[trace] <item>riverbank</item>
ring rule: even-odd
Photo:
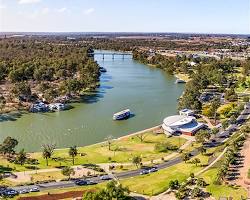
[[[184,81],[187,82],[191,80],[189,76],[187,74],[179,73],[175,73],[174,75],[176,78]]]

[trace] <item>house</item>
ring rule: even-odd
[[[175,115],[167,117],[166,117],[163,121],[162,127],[164,131],[165,134],[170,135],[177,133],[181,133],[182,134],[191,136],[195,135],[196,132],[207,127],[204,123],[197,122],[195,117],[183,115]]]

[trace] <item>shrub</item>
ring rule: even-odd
[[[173,151],[178,149],[178,147],[167,142],[162,142],[155,144],[155,147],[154,148],[156,152],[167,152],[170,151],[168,150]]]

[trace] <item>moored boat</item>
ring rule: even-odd
[[[107,72],[107,71],[104,67],[100,67],[99,70],[101,72]]]
[[[125,109],[127,110],[124,110],[114,114],[113,116],[113,120],[120,120],[124,119],[129,118],[131,113],[129,109]]]
[[[177,83],[185,83],[187,82],[181,79],[178,79],[174,82]]]

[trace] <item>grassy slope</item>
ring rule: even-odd
[[[106,163],[110,162],[109,157],[111,158],[113,162],[130,162],[133,156],[137,155],[141,156],[143,161],[149,161],[153,159],[157,159],[172,153],[172,151],[165,153],[158,153],[154,151],[154,147],[156,143],[161,142],[168,142],[174,145],[178,146],[184,144],[186,140],[182,138],[176,137],[167,138],[164,134],[160,134],[156,135],[151,132],[146,134],[147,136],[142,144],[136,136],[132,136],[118,140],[114,141],[112,144],[111,151],[109,151],[106,144],[99,144],[83,147],[78,147],[78,153],[83,153],[87,155],[83,156],[78,155],[75,160],[75,165],[79,165],[87,163]],[[55,151],[52,157],[55,158],[59,158],[58,162],[49,158],[49,166],[46,166],[46,162],[43,158],[41,152],[33,153],[30,154],[31,157],[38,159],[40,164],[37,166],[41,169],[46,168],[50,168],[58,166],[66,166],[72,165],[72,160],[68,153],[68,149],[55,150]],[[30,170],[24,167],[29,166],[27,165],[22,166],[10,163],[4,158],[0,158],[0,171],[8,171],[7,167],[11,168],[15,171],[19,171]],[[116,151],[113,150],[116,149]]]
[[[247,193],[243,188],[235,186],[225,185],[214,185],[213,182],[216,179],[217,169],[216,167],[210,169],[200,176],[204,178],[204,180],[209,184],[207,187],[207,191],[211,193],[214,198],[219,199],[219,197],[233,197],[234,200],[240,200],[242,195],[242,197],[246,197],[247,195]]]

